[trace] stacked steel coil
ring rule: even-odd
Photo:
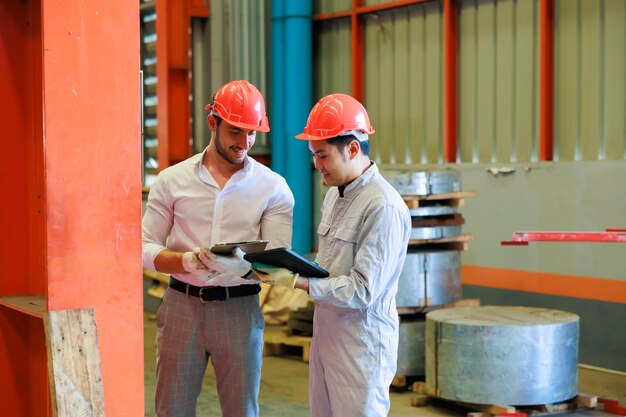
[[[461,252],[437,244],[438,240],[461,235],[464,221],[457,207],[445,204],[450,200],[422,199],[417,207],[409,207],[412,219],[412,232],[405,262],[400,278],[396,303],[398,308],[419,308],[449,304],[461,299],[461,282],[460,278]],[[433,197],[461,191],[461,180],[459,171],[449,170],[438,171],[402,172],[383,172],[384,176],[407,201],[411,198]],[[397,376],[423,376],[425,372],[425,324],[423,315],[404,315],[400,314],[400,335]]]

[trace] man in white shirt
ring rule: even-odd
[[[159,417],[196,416],[196,405],[209,357],[214,367],[223,416],[241,417],[258,416],[258,398],[261,371],[264,323],[258,300],[259,286],[257,281],[246,279],[250,268],[241,255],[223,256],[212,254],[208,249],[216,243],[269,239],[269,247],[291,246],[294,197],[283,178],[247,155],[254,143],[256,131],[269,132],[263,96],[251,83],[242,80],[230,82],[220,88],[206,108],[210,113],[207,119],[212,141],[203,152],[162,171],[151,188],[143,221],[143,267],[171,274],[170,284],[157,315],[157,365],[156,412]]]
[[[331,186],[324,200],[321,221],[318,228],[319,248],[316,262],[330,272],[330,277],[321,279],[301,277],[285,269],[253,264],[257,276],[263,281],[276,285],[307,290],[315,302],[313,337],[310,353],[310,402],[312,417],[384,417],[389,413],[389,386],[396,371],[399,328],[395,299],[411,230],[410,212],[396,190],[381,176],[375,163],[369,159],[368,135],[374,133],[365,109],[356,99],[344,94],[331,94],[319,100],[311,111],[304,131],[295,138],[308,140],[315,168],[319,170],[326,184]]]

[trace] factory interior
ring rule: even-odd
[[[227,82],[246,79],[263,94],[270,130],[259,130],[247,155],[284,178],[294,198],[290,249],[313,262],[318,254],[324,197],[334,191],[317,169],[306,140],[297,140],[315,103],[329,94],[347,94],[362,104],[375,131],[369,134],[370,159],[409,210],[411,229],[395,296],[399,336],[395,373],[389,387],[389,416],[511,417],[534,416],[626,416],[626,0],[138,0],[0,0],[0,113],[3,121],[0,175],[4,193],[0,223],[0,417],[71,416],[156,417],[157,312],[171,290],[170,274],[147,268],[142,257],[142,222],[153,185],[162,171],[205,151],[213,137],[206,107]],[[258,413],[260,417],[311,416],[309,372],[324,341],[312,332],[317,300],[305,291],[262,284],[258,298],[265,325]],[[222,416],[214,367],[209,363],[197,401],[195,416]]]

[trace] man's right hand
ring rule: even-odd
[[[183,253],[182,262],[184,270],[192,275],[196,278],[205,281],[219,274],[208,265],[212,256],[207,248],[197,247],[192,251]]]

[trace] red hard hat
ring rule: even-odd
[[[269,132],[270,130],[268,121],[265,110],[265,105],[263,97],[257,88],[252,84],[245,80],[238,80],[229,82],[220,88],[213,97],[213,101],[205,107],[205,110],[210,110],[212,114],[216,115],[230,124],[239,128],[263,132]]]
[[[371,125],[366,110],[357,100],[350,96],[345,94],[336,93],[328,95],[319,100],[310,112],[304,131],[296,136],[297,139],[310,140],[326,140],[354,130],[369,134],[374,133],[374,129]]]

